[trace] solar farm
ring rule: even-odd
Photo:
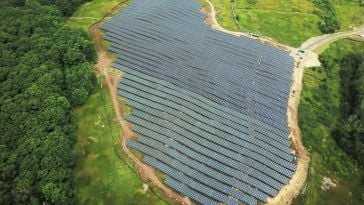
[[[163,183],[200,204],[256,204],[260,202],[266,202],[268,197],[274,197],[290,179],[296,170],[287,125],[287,105],[294,62],[287,52],[261,43],[250,38],[233,36],[213,29],[203,23],[205,15],[199,11],[202,5],[195,0],[134,0],[131,4],[101,26],[105,33],[105,39],[111,42],[109,49],[117,54],[117,58],[113,65],[124,73],[118,91],[121,96],[127,99],[127,104],[134,108],[132,113],[126,117],[139,137],[128,142],[128,146],[144,153],[144,162],[167,175]]]

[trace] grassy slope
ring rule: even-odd
[[[364,7],[359,7],[356,5],[351,4],[347,5],[343,5],[337,4],[339,5],[335,5],[335,9],[340,20],[341,24],[341,31],[349,30],[353,28],[350,27],[356,27],[364,24]]]
[[[74,28],[80,28],[86,31],[88,31],[89,26],[91,25],[106,14],[111,9],[123,0],[93,0],[91,1],[86,3],[80,6],[80,7],[72,16],[72,17],[68,19],[67,24],[69,27]]]
[[[77,185],[76,189],[77,193],[77,197],[80,204],[166,204],[150,191],[144,193],[140,177],[127,165],[133,163],[125,156],[121,156],[123,160],[118,158],[117,153],[120,131],[117,121],[113,115],[113,109],[107,89],[102,90],[106,95],[104,98],[100,87],[89,99],[85,105],[76,110],[77,119],[79,120],[78,139],[75,148],[75,152],[77,156],[77,161],[75,171]]]
[[[357,27],[361,25],[363,26],[364,24],[364,6],[360,7],[357,3],[353,3],[356,1],[354,0],[333,0],[335,6],[334,6],[341,23],[341,30],[343,31],[352,29],[352,27]]]
[[[140,178],[131,167],[132,163],[128,157],[118,152],[120,132],[120,128],[113,113],[112,103],[107,88],[98,88],[95,92],[89,99],[86,104],[76,110],[76,115],[79,121],[78,136],[75,152],[77,157],[76,167],[74,171],[76,178],[76,191],[79,204],[139,204],[152,204],[161,205],[168,204],[163,200],[161,200],[151,188],[145,193],[142,186],[142,182]],[[81,6],[67,22],[67,26],[74,28],[80,28],[88,32],[89,26],[103,16],[113,7],[118,4],[121,0],[94,0]],[[122,103],[121,109],[125,112],[130,112],[130,108]],[[76,19],[80,17],[93,17],[96,19]],[[104,84],[104,79],[100,78],[99,81]],[[107,46],[106,40],[103,44]]]
[[[236,14],[239,16],[239,23],[244,31],[259,33],[259,34],[270,37],[282,43],[296,47],[299,47],[301,43],[313,36],[317,36],[322,34],[316,25],[320,20],[318,16],[312,13],[313,11],[318,10],[310,0],[257,0],[256,5],[249,5],[246,0],[235,0],[236,4],[235,9]],[[360,7],[355,4],[336,4],[335,7],[342,24],[342,30],[348,30],[350,25],[358,26],[364,24],[364,7]],[[238,31],[238,27],[234,22],[230,4],[231,0],[212,0],[217,12],[218,22],[224,27],[230,30]]]
[[[256,32],[265,36],[268,36],[277,41],[291,46],[298,47],[300,46],[300,44],[310,37],[320,35],[320,32],[314,22],[318,22],[318,17],[312,14],[304,13],[300,13],[280,11],[269,11],[262,9],[256,9],[252,10],[240,10],[237,12],[240,16],[242,27],[249,31]]]
[[[239,30],[238,26],[234,23],[232,11],[230,5],[230,0],[211,0],[215,8],[216,16],[218,23],[223,27],[229,30],[235,31],[239,31]]]
[[[294,204],[299,205],[303,204],[307,205],[314,204],[363,204],[364,202],[360,199],[364,193],[364,170],[359,168],[347,155],[342,152],[335,142],[330,134],[331,129],[334,127],[338,119],[338,113],[340,97],[340,88],[339,67],[335,67],[328,73],[322,68],[306,69],[304,77],[303,91],[300,104],[299,111],[300,124],[302,131],[304,144],[310,151],[311,162],[307,186],[301,194],[296,200]],[[330,52],[339,57],[344,55],[349,52],[364,48],[364,44],[348,40],[340,40],[329,47],[325,52]],[[322,191],[321,186],[322,176],[330,177],[336,181],[337,187],[329,191]]]
[[[275,1],[267,0],[258,0],[255,5],[249,5],[246,0],[242,0],[240,1],[236,0],[235,12],[240,18],[239,23],[244,31],[255,32],[272,38],[280,42],[293,46],[298,46],[309,37],[319,35],[321,34],[316,25],[319,20],[317,16],[311,13],[315,8],[311,2],[307,0],[279,0]],[[218,22],[224,27],[231,30],[238,30],[238,28],[234,22],[230,4],[230,0],[212,0],[218,12]]]

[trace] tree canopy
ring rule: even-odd
[[[46,5],[55,7],[58,10],[65,16],[69,16],[83,3],[88,1],[90,0],[30,0],[33,1],[38,1],[36,2],[42,5]],[[11,6],[16,6],[18,7],[23,6],[26,4],[27,0],[3,0],[0,2],[0,6],[4,7]]]
[[[96,59],[96,53],[92,42],[87,34],[80,30],[70,30],[64,26],[64,15],[68,15],[80,4],[80,0],[67,1],[51,0],[6,0],[1,2],[0,13],[0,123],[0,204],[72,204],[74,195],[72,169],[74,161],[72,152],[77,124],[73,114],[73,108],[84,103],[96,84],[93,66]],[[66,2],[70,2],[73,4],[62,5]]]

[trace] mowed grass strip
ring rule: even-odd
[[[162,205],[167,203],[158,197],[149,189],[145,192],[143,189],[143,184],[137,173],[131,168],[132,162],[127,156],[119,153],[121,131],[116,118],[113,114],[113,108],[108,90],[99,88],[89,99],[85,105],[76,109],[76,116],[79,122],[79,126],[77,134],[77,142],[75,147],[75,151],[77,158],[74,172],[76,180],[76,192],[78,203],[87,205],[92,204],[105,204],[109,205],[132,204],[158,204]]]

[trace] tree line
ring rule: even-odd
[[[329,70],[337,65],[340,69],[339,75],[340,75],[340,119],[332,132],[332,134],[337,143],[342,149],[356,160],[359,164],[364,165],[364,49],[362,50],[350,53],[341,57],[337,57],[326,52],[320,56],[320,60],[324,68]]]
[[[74,156],[72,152],[76,137],[77,122],[72,111],[75,107],[84,103],[93,90],[96,83],[93,66],[96,60],[96,52],[93,44],[87,33],[80,30],[72,30],[65,27],[64,22],[65,16],[70,15],[82,1],[78,0],[2,0],[0,6],[0,126],[0,204],[74,204],[74,184],[72,170],[74,163]]]
[[[64,16],[69,16],[83,3],[88,1],[90,0],[36,0],[39,4],[51,6],[55,8]],[[0,2],[0,6],[5,7],[21,7],[25,5],[27,1],[28,0],[3,0]],[[35,0],[30,0],[33,1]]]

